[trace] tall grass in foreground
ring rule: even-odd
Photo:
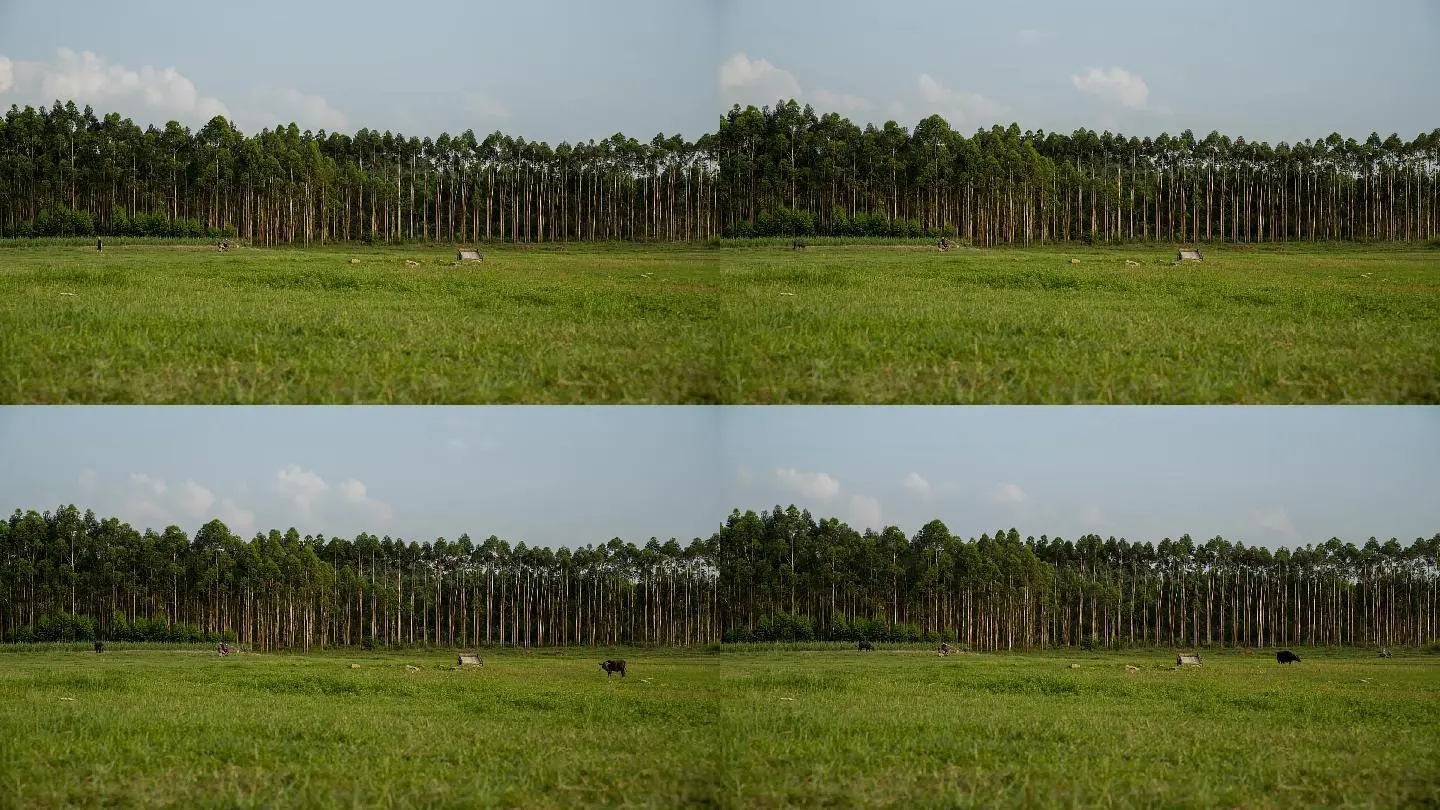
[[[1440,403],[1440,277],[1430,250],[1226,250],[1177,267],[1172,247],[947,251],[927,246],[818,245],[798,252],[783,244],[743,248],[590,246],[557,244],[487,247],[485,262],[455,266],[453,249],[438,246],[214,251],[201,247],[13,248],[0,251],[0,403],[857,403]]]
[[[1154,807],[1435,806],[1440,800],[1440,672],[1427,655],[1381,659],[1303,648],[1301,664],[1279,666],[1269,654],[1207,654],[1205,665],[1175,670],[1170,655],[1146,651],[1114,654],[938,656],[923,650],[767,652],[733,655],[617,650],[486,653],[484,666],[458,668],[445,652],[217,656],[151,649],[99,654],[54,651],[5,655],[0,681],[0,807],[296,806],[723,807]],[[629,660],[629,677],[605,677],[597,661],[616,656]]]

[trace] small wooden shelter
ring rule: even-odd
[[[462,654],[457,655],[457,666],[474,665],[484,665],[480,656],[476,654]]]

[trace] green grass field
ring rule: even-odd
[[[0,654],[0,805],[7,807],[619,807],[1309,807],[1440,807],[1440,661],[1422,654],[1379,660],[1371,653],[1300,650],[1303,662],[1281,667],[1267,652],[1206,654],[1206,664],[1173,672],[1168,651],[1060,655],[937,655],[917,650],[697,652],[617,651],[630,661],[630,676],[606,678],[596,663],[616,651],[490,652],[483,668],[453,669],[453,657],[441,651],[216,656],[213,652],[120,648],[101,653],[55,649]]]
[[[222,254],[201,246],[8,246],[0,250],[0,403],[1440,403],[1440,251],[1420,248],[1209,249],[1204,264],[1175,267],[1168,247],[937,251],[920,245],[815,245],[802,252],[760,243],[750,247],[502,246],[488,249],[485,264],[453,268],[448,248],[242,249]]]

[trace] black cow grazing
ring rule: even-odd
[[[859,642],[858,649],[861,651],[873,651],[874,649],[873,644],[868,641],[862,640]]]
[[[1281,650],[1276,653],[1277,662],[1284,664],[1295,662],[1299,662],[1301,660],[1299,656],[1288,650]]]
[[[103,251],[103,244],[101,238],[97,237],[97,251]]]
[[[806,248],[806,243],[801,240],[794,240],[792,243],[792,249],[797,250]]]
[[[614,659],[601,662],[600,667],[607,672],[607,678],[617,672],[622,675],[622,678],[626,676],[626,661],[622,659]]]
[[[100,641],[96,641],[94,644],[94,650],[97,654],[103,652],[104,648],[104,644]]]

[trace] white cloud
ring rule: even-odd
[[[297,465],[292,464],[277,472],[279,492],[294,503],[302,516],[307,520],[313,519],[315,502],[321,496],[330,489],[329,485],[317,474],[312,471],[304,470]]]
[[[230,498],[225,498],[220,503],[219,508],[214,516],[221,520],[233,533],[243,538],[247,538],[255,532],[255,517],[253,511],[247,510],[240,507]]]
[[[340,485],[338,490],[342,501],[351,504],[356,504],[364,502],[367,498],[366,486],[361,482],[355,479],[348,479]]]
[[[1091,530],[1094,530],[1095,526],[1103,521],[1104,517],[1103,510],[1099,504],[1087,504],[1082,513],[1082,518]]]
[[[790,490],[797,492],[804,497],[824,501],[832,500],[840,492],[840,482],[829,474],[803,472],[790,468],[781,469],[776,468],[775,475],[780,484]]]
[[[251,106],[257,111],[244,113],[239,116],[241,128],[249,130],[287,126],[293,122],[302,130],[345,131],[349,125],[348,117],[341,111],[330,104],[323,96],[305,94],[294,88],[264,88],[253,93]]]
[[[1053,37],[1053,32],[1037,29],[1026,28],[1021,30],[1017,33],[1016,40],[1018,44],[1024,47],[1029,47],[1041,44],[1049,40]]]
[[[931,491],[931,484],[926,479],[916,472],[911,471],[902,483],[905,487],[923,495],[928,495]]]
[[[880,528],[882,519],[881,504],[877,498],[857,493],[842,493],[841,483],[831,475],[821,472],[804,472],[791,468],[778,468],[774,470],[776,482],[784,489],[805,499],[825,503],[830,508],[837,508],[848,522],[859,528]],[[744,475],[749,474],[741,468]]]
[[[1096,96],[1103,100],[1136,109],[1143,109],[1147,107],[1149,89],[1142,78],[1119,67],[1112,67],[1107,70],[1092,67],[1083,75],[1072,75],[1071,83],[1081,92]]]
[[[357,479],[349,479],[339,484],[338,491],[341,501],[348,505],[359,509],[378,521],[389,521],[393,515],[393,511],[389,504],[369,496],[366,486]]]
[[[129,490],[123,495],[124,513],[127,518],[141,524],[152,524],[157,527],[167,525],[175,522],[172,512],[163,504],[165,494],[169,489],[163,480],[141,473],[132,473],[129,477]]]
[[[863,112],[874,108],[873,102],[866,98],[849,94],[837,94],[825,89],[815,91],[814,100],[816,106],[838,112]]]
[[[741,466],[736,470],[736,478],[739,484],[743,488],[748,488],[754,481],[755,476],[747,467]]]
[[[77,479],[80,487],[85,491],[93,491],[97,483],[98,477],[96,471],[87,467],[81,471]]]
[[[159,68],[149,65],[133,68],[108,62],[106,58],[91,51],[79,52],[64,47],[57,49],[54,61],[14,61],[0,56],[0,93],[13,93],[21,103],[47,106],[57,99],[95,107],[101,113],[115,110],[134,117],[163,120],[173,119],[196,128],[221,114],[247,132],[294,122],[303,129],[345,131],[350,125],[348,116],[320,95],[306,94],[293,87],[259,89],[235,110],[217,98],[201,94],[194,82],[173,66]],[[488,112],[493,115],[497,108],[492,102]]]
[[[470,112],[485,118],[498,118],[503,119],[511,117],[507,107],[495,98],[483,93],[471,93],[465,97],[467,107]]]
[[[1278,535],[1288,541],[1294,541],[1299,539],[1299,534],[1286,510],[1279,507],[1256,510],[1252,514],[1252,519],[1257,528]]]
[[[172,514],[161,505],[150,499],[142,497],[140,498],[127,500],[124,506],[129,522],[157,529],[176,523]]]
[[[750,103],[760,105],[772,104],[781,99],[798,98],[801,94],[800,84],[793,74],[777,67],[764,59],[750,60],[744,52],[737,53],[719,67],[719,91],[724,103]]]
[[[132,473],[129,478],[129,489],[123,493],[122,516],[133,523],[153,528],[190,521],[207,522],[218,517],[234,532],[243,536],[254,531],[255,515],[228,497],[220,499],[209,489],[193,480],[186,480],[183,485],[170,486],[162,479],[142,473]]]
[[[939,113],[954,128],[993,124],[1009,111],[1008,107],[979,94],[953,90],[927,74],[921,74],[918,80],[920,95],[929,113]]]
[[[206,488],[188,479],[179,492],[180,505],[196,519],[212,517],[209,511],[216,501],[215,496]]]
[[[73,100],[80,106],[89,104],[102,110],[130,108],[163,118],[172,118],[194,125],[202,124],[216,115],[230,116],[228,108],[216,98],[202,95],[191,80],[172,67],[158,68],[146,65],[136,69],[109,63],[102,57],[90,51],[78,53],[69,48],[58,48],[54,62],[11,61],[5,58],[0,69],[0,92],[12,92],[23,97],[26,103],[47,105],[56,100]]]
[[[1022,504],[1030,501],[1029,495],[1018,485],[1011,483],[1007,483],[998,487],[994,496],[997,501],[1001,503],[1014,504]]]
[[[859,494],[850,494],[847,503],[849,518],[848,523],[854,528],[862,531],[866,528],[879,529],[883,528],[883,520],[881,504],[876,498]]]
[[[162,495],[167,491],[167,486],[163,480],[154,478],[146,474],[140,473],[132,473],[130,477],[131,483],[136,486],[150,491],[157,495]]]

